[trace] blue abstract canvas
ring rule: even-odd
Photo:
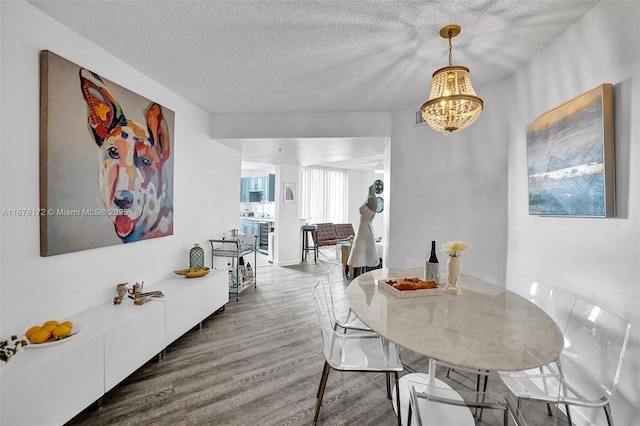
[[[604,84],[566,103],[543,115],[527,126],[528,181],[529,189],[529,215],[582,216],[606,217],[615,215],[614,185],[613,116],[612,85]]]

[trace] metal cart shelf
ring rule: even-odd
[[[256,274],[257,250],[258,252],[257,241],[257,235],[241,234],[239,236],[230,238],[214,239],[209,240],[211,247],[211,264],[213,268],[215,257],[225,257],[231,259],[232,270],[235,271],[235,282],[229,281],[229,294],[236,294],[236,301],[239,301],[239,294],[244,290],[252,285],[256,288],[256,283],[257,279]],[[242,281],[238,266],[238,258],[254,253],[254,261],[253,278]]]

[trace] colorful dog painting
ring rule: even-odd
[[[122,107],[109,91],[100,77],[87,69],[80,68],[79,73],[81,91],[87,106],[87,116],[88,130],[96,145],[98,156],[98,169],[99,189],[107,214],[113,223],[116,235],[125,243],[169,235],[173,234],[173,208],[169,184],[164,168],[165,162],[169,159],[171,151],[171,143],[162,107],[152,101],[143,112],[147,122],[143,124],[127,119]]]
[[[40,216],[40,256],[49,256],[119,245],[173,235],[174,211],[173,201],[175,112],[163,105],[116,83],[85,67],[72,62],[48,50],[42,50],[40,54],[40,208],[28,212]],[[111,66],[114,73],[122,72],[117,66]]]

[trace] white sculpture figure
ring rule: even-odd
[[[359,208],[360,216],[360,222],[358,228],[350,253],[347,264],[355,268],[368,266],[373,268],[379,264],[379,259],[376,248],[372,224],[373,219],[376,213],[378,201],[375,192],[373,184],[369,189],[368,197],[364,204]]]

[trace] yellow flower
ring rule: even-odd
[[[451,256],[459,256],[460,252],[464,250],[469,247],[468,243],[461,241],[449,241],[442,244],[441,249],[442,252]]]

